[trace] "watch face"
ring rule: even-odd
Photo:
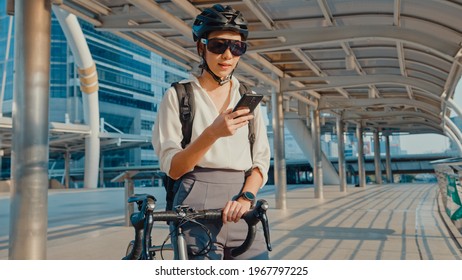
[[[250,201],[256,200],[255,199],[255,195],[253,193],[249,192],[244,192],[242,195],[244,198]]]

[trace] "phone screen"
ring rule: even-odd
[[[263,95],[259,94],[243,94],[241,98],[236,105],[233,110],[233,112],[239,109],[244,108],[249,108],[251,114],[253,111],[262,99],[263,97]]]

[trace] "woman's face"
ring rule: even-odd
[[[207,47],[203,46],[205,50],[205,58],[210,69],[214,73],[219,77],[223,78],[228,76],[235,68],[241,56],[232,55],[230,48],[228,48],[221,54],[217,54],[207,50]],[[208,40],[215,40],[219,39],[236,40],[240,42],[241,38],[240,34],[232,31],[214,31],[209,34]]]

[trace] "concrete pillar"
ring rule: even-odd
[[[49,99],[50,64],[51,0],[15,0],[15,44],[14,48],[15,58],[15,75],[12,119],[13,123],[12,156],[12,185],[10,211],[9,259],[46,259],[47,230],[48,192],[49,121],[48,117]]]
[[[391,165],[391,161],[390,144],[390,135],[386,135],[386,139],[385,137],[386,143],[386,168],[387,182],[389,183],[393,183],[393,178]]]
[[[375,131],[374,134],[374,155],[375,171],[376,183],[378,184],[382,184],[382,174],[381,165],[380,146],[380,138],[379,131]]]
[[[276,197],[276,209],[287,209],[286,200],[287,185],[286,176],[286,168],[284,144],[284,123],[283,100],[283,96],[282,92],[278,91],[273,86],[272,91],[272,115],[273,137],[274,135],[273,143],[274,159],[273,157],[274,177],[275,187],[277,188]]]
[[[356,135],[358,140],[358,148],[357,146],[358,154],[358,169],[359,183],[359,187],[365,188],[366,184],[365,164],[364,159],[364,150],[363,131],[362,124],[358,124],[357,127],[356,131]]]
[[[340,117],[337,117],[336,124],[337,131],[338,147],[338,169],[340,185],[340,191],[342,192],[346,192],[347,188],[346,177],[346,169],[345,156],[344,129],[344,124]]]
[[[99,183],[99,187],[101,188],[105,188],[104,175],[104,166],[105,168],[104,161],[104,155],[101,155],[100,158],[100,162]]]
[[[134,186],[133,181],[129,173],[127,172],[126,172],[124,180],[125,198],[124,202],[125,208],[125,226],[129,227],[130,225],[131,227],[130,217],[133,212],[134,214],[134,203],[128,203],[128,199],[134,194]]]
[[[70,163],[71,155],[69,151],[66,151],[65,156],[65,188],[68,189],[69,189],[70,185]]]
[[[323,179],[322,160],[321,137],[320,139],[321,134],[320,130],[320,111],[315,109],[311,110],[311,125],[313,141],[314,157],[313,163],[314,179],[314,186],[315,198],[323,199]]]

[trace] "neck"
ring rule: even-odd
[[[199,81],[204,89],[209,90],[215,90],[219,88],[223,88],[228,86],[228,82],[232,81],[231,80],[231,79],[223,83],[218,83],[214,78],[211,73],[210,73],[207,71],[203,71],[201,75],[198,78]]]

